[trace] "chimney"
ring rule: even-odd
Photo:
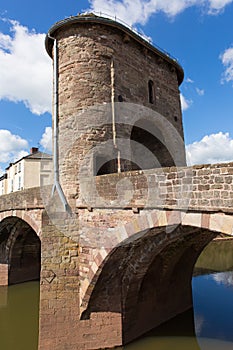
[[[38,152],[38,148],[36,147],[32,147],[30,150],[30,154],[33,154]]]

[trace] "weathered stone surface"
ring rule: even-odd
[[[7,286],[8,284],[8,264],[0,264],[0,286]]]
[[[206,165],[181,168],[166,168],[138,171],[134,171],[118,174],[112,174],[90,178],[80,178],[80,195],[76,202],[77,208],[84,208],[88,206],[94,208],[156,208],[171,208],[179,210],[187,210],[216,212],[221,211],[233,213],[233,188],[232,175],[229,175],[233,168],[233,162],[228,164]],[[215,173],[216,169],[225,172],[221,177],[221,182]],[[227,183],[227,189],[224,188],[223,183]],[[121,185],[123,180],[125,185]],[[180,179],[179,183],[176,179]]]
[[[132,38],[128,41],[123,40],[125,36],[124,28],[104,22],[100,23],[88,19],[85,23],[77,21],[55,30],[53,35],[57,38],[58,66],[58,92],[59,96],[58,115],[60,180],[70,205],[74,208],[75,204],[72,199],[79,191],[79,177],[83,174],[87,176],[96,174],[98,170],[98,157],[113,159],[117,157],[117,152],[121,152],[121,167],[123,171],[132,168],[131,159],[136,153],[136,161],[140,157],[140,163],[152,162],[153,157],[146,161],[142,149],[139,157],[140,151],[135,143],[132,147],[133,151],[127,152],[124,143],[133,139],[133,127],[136,133],[139,128],[146,129],[160,140],[153,146],[157,148],[156,157],[162,166],[172,166],[176,157],[178,165],[185,165],[185,156],[183,140],[183,130],[177,69],[170,69],[178,64],[167,57],[161,58],[162,53],[157,53],[152,50],[143,50],[145,43]],[[153,91],[154,99],[153,103],[149,103],[148,86],[148,81],[153,81]],[[115,115],[115,123],[113,126],[113,107]],[[157,121],[157,113],[163,117]],[[156,158],[151,166],[156,167]],[[167,142],[169,146],[169,153],[165,146]]]
[[[41,263],[40,319],[39,350],[89,349],[106,348],[125,344],[147,331],[190,307],[192,302],[191,279],[193,266],[199,254],[207,243],[220,233],[233,235],[233,163],[185,167],[182,121],[178,86],[181,81],[175,64],[160,55],[116,26],[87,21],[70,23],[68,19],[63,27],[55,27],[52,34],[57,38],[58,56],[58,128],[60,181],[70,208],[69,212],[64,211],[56,192],[50,201],[45,200],[52,190],[32,189],[0,197],[0,218],[2,226],[8,217],[20,218],[29,224],[40,237],[42,246]],[[157,152],[152,153],[158,163],[143,163],[146,170],[142,170],[131,162],[133,151],[140,154],[142,162],[143,152],[124,140],[122,150],[116,139],[132,140],[133,131],[139,134],[143,126],[142,122],[159,138],[161,133],[164,144],[172,149],[170,153],[156,141]],[[99,170],[96,155],[108,156],[108,171],[106,175],[96,176]],[[153,80],[155,101],[151,104],[148,99],[148,80]],[[6,267],[0,264],[0,284],[6,281]],[[119,161],[122,172],[117,174],[116,164],[111,163],[112,158]],[[166,122],[162,123],[157,114],[163,116]],[[127,104],[123,110],[120,100]],[[127,112],[124,120],[120,114]],[[129,109],[133,102],[135,109]],[[144,146],[152,147],[145,141]],[[113,126],[113,106],[115,122]],[[157,122],[161,128],[156,129]]]

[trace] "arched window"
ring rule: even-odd
[[[134,164],[132,167],[132,170],[141,169],[149,169],[161,167],[175,166],[174,161],[169,151],[166,146],[166,143],[160,130],[153,123],[148,120],[140,120],[132,127],[131,138],[131,157]],[[135,168],[135,164],[137,164],[137,168]]]
[[[112,158],[107,156],[101,155],[96,155],[95,160],[94,175],[99,176],[97,175],[101,175],[113,173],[117,173],[117,159],[110,159]]]
[[[154,102],[154,84],[152,80],[149,80],[148,83],[148,89],[149,99],[149,103],[153,104]]]

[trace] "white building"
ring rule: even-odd
[[[0,195],[2,195],[6,193],[7,193],[7,174],[5,173],[4,175],[0,176]]]
[[[30,149],[30,154],[20,159],[13,163],[10,163],[6,169],[6,173],[0,177],[0,195],[9,193],[29,188],[42,186],[46,185],[51,184],[52,174],[52,156],[48,154],[41,152],[35,147]]]

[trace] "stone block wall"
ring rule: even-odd
[[[0,212],[2,212],[12,210],[17,210],[24,209],[22,210],[39,209],[43,209],[47,200],[46,198],[49,198],[51,191],[51,186],[48,186],[43,188],[41,187],[37,187],[15,192],[5,195],[0,196]]]
[[[95,349],[101,347],[111,347],[122,344],[121,317],[120,313],[94,313],[90,319],[85,320],[81,320],[79,295],[80,291],[80,281],[79,256],[80,250],[79,243],[74,239],[75,233],[78,229],[78,223],[73,220],[70,224],[70,219],[65,213],[57,213],[57,217],[50,217],[44,212],[43,219],[42,246],[42,263],[41,278],[40,301],[40,317],[39,350],[49,350],[53,348],[57,350],[72,349]]]
[[[76,206],[82,208],[88,207],[91,208],[137,208],[141,209],[145,208],[166,208],[190,211],[204,211],[208,212],[215,211],[233,212],[233,163],[226,164],[204,165],[199,165],[191,167],[179,168],[174,167],[137,171],[106,175],[90,178],[82,178],[80,182],[80,196],[76,201]]]
[[[79,190],[79,182],[80,172],[89,177],[97,173],[96,166],[100,157],[110,160],[120,158],[122,169],[129,168],[132,155],[132,151],[129,144],[134,126],[147,129],[152,132],[151,125],[154,125],[154,136],[160,138],[160,143],[165,143],[158,152],[163,165],[185,165],[182,118],[180,103],[179,85],[182,81],[181,76],[182,69],[175,61],[157,50],[126,28],[114,22],[86,16],[88,18],[76,17],[51,27],[50,34],[57,39],[58,65],[58,116],[60,181],[70,204],[74,209],[75,205],[73,198]],[[148,82],[153,80],[153,103],[149,102]],[[48,53],[52,56],[52,42]],[[144,158],[141,154],[140,158],[143,163]],[[144,163],[137,166],[144,168]],[[122,145],[120,139],[126,140]],[[52,40],[47,37],[47,41]]]
[[[8,284],[8,264],[0,264],[0,286],[7,286]]]
[[[168,318],[190,306],[191,296],[190,276],[195,259],[201,249],[216,235],[226,217],[228,221],[227,234],[232,230],[233,182],[233,164],[185,167],[185,157],[179,87],[182,80],[182,68],[176,63],[151,47],[129,30],[111,21],[89,16],[85,18],[75,17],[61,22],[52,27],[46,40],[49,54],[53,56],[51,36],[56,38],[57,49],[58,109],[59,174],[62,187],[71,209],[71,213],[60,212],[56,205],[43,215],[42,232],[42,256],[40,318],[40,336],[39,349],[92,349],[117,346],[134,339],[135,335],[150,328],[150,320],[143,330],[140,324],[130,325],[134,315],[132,305],[136,305],[137,296],[141,294],[141,309],[148,307],[147,292],[134,293],[148,271],[152,274],[162,268],[161,279],[165,293],[159,295],[160,314]],[[126,158],[125,166],[132,155],[130,144],[133,128],[150,129],[152,124],[151,132],[172,152],[161,153],[165,166],[176,165],[168,168],[129,171],[96,177],[96,165],[101,156],[121,162]],[[173,277],[173,255],[175,260],[175,277],[172,286],[183,292],[177,294],[174,306],[173,291],[168,288]],[[184,286],[182,275],[183,266],[187,261],[186,281]],[[153,102],[149,95],[149,81],[152,81]],[[162,254],[153,266],[153,260],[158,253]],[[152,320],[158,309],[155,301]],[[229,214],[219,217],[219,211]],[[145,285],[149,286],[151,281],[145,279]],[[190,252],[194,254],[190,262]],[[143,264],[145,273],[140,270]],[[165,319],[156,320],[157,324]],[[121,145],[119,139],[125,140]],[[128,146],[129,151],[123,155]],[[115,283],[114,275],[119,282]]]
[[[139,284],[130,279],[142,277],[141,263],[144,256],[146,272],[149,263],[154,259],[154,255],[160,254],[151,272],[160,271],[165,282],[163,288],[158,281],[160,290],[165,291],[157,296],[164,302],[155,303],[151,320],[157,324],[182,311],[191,305],[191,288],[189,282],[193,265],[198,254],[207,243],[220,232],[232,234],[233,163],[213,165],[205,165],[181,168],[167,168],[128,172],[81,179],[79,196],[76,200],[76,209],[71,216],[63,213],[45,214],[43,220],[40,319],[40,349],[49,349],[55,344],[57,350],[66,348],[85,349],[93,349],[118,345],[133,339],[136,334],[149,329],[151,321],[139,323],[131,321],[136,319],[130,305],[140,296],[139,309],[150,311],[147,299],[152,297],[148,287],[139,292],[135,289]],[[174,303],[174,293],[168,287],[171,278],[175,290],[179,282],[183,293],[175,295],[178,302]],[[183,258],[187,267],[186,282],[184,287],[184,269]],[[172,273],[175,261],[177,272]],[[124,283],[119,280],[121,273],[124,278]],[[149,286],[151,279],[144,279]],[[128,299],[123,299],[125,290]],[[163,266],[163,274],[159,269]],[[167,266],[170,273],[166,274]],[[160,315],[157,319],[153,315]],[[128,291],[129,284],[132,289]],[[168,297],[169,303],[164,299]]]
[[[41,215],[42,217],[42,212],[48,203],[48,199],[50,198],[52,189],[50,185],[45,187],[32,188],[0,196],[0,224],[3,220],[12,216],[17,217],[21,219],[31,226],[38,236],[40,236],[42,222]]]

